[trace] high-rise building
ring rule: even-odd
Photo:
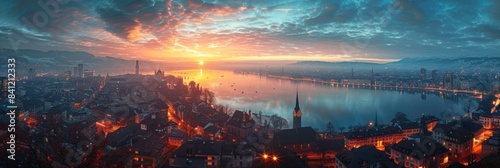
[[[66,70],[68,71],[65,71],[65,77],[67,81],[72,75],[71,71],[70,70]]]
[[[302,113],[300,108],[299,105],[298,95],[298,91],[297,89],[296,99],[296,103],[295,107],[293,111],[293,128],[300,128],[301,126],[301,117]]]
[[[426,69],[425,68],[421,68],[421,71],[420,78],[422,81],[426,79]]]
[[[94,75],[94,71],[86,69],[85,71],[84,69],[84,77],[87,78],[95,76]]]
[[[137,76],[139,73],[139,62],[140,61],[136,60],[135,73]]]
[[[83,77],[84,73],[84,69],[83,64],[78,64],[78,75],[79,77]]]
[[[78,74],[78,67],[73,67],[73,74],[74,76],[78,76],[79,72]]]
[[[446,88],[450,89],[454,87],[455,85],[454,81],[455,83],[454,74],[452,73],[445,73],[443,77],[443,87]]]
[[[434,70],[436,69],[432,70],[432,79],[434,82],[438,81],[438,70]]]
[[[371,77],[370,84],[372,85],[376,85],[376,80],[374,75],[374,71],[372,67],[371,73]]]

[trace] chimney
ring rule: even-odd
[[[242,121],[245,122],[246,122],[246,112],[242,112]]]
[[[250,109],[249,112],[249,116],[248,114],[249,119],[247,120],[251,121],[252,119],[252,113]]]

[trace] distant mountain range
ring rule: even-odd
[[[17,72],[23,73],[30,68],[34,68],[39,72],[64,73],[65,70],[71,70],[79,64],[84,64],[84,68],[94,70],[96,75],[99,74],[103,75],[107,72],[113,74],[134,73],[135,67],[135,60],[128,60],[107,56],[103,57],[84,52],[60,51],[41,51],[29,49],[20,49],[16,52],[11,49],[0,49],[0,58],[5,59],[15,56],[17,63]],[[368,69],[372,68],[377,69],[410,70],[420,70],[420,68],[444,70],[445,71],[467,70],[500,71],[500,57],[471,57],[449,58],[424,57],[418,58],[405,58],[398,61],[383,64],[364,62],[334,62],[312,61],[303,61],[286,65],[289,66],[295,66],[309,68],[343,68]],[[158,69],[165,69],[168,65],[164,63],[153,62],[149,61],[140,61],[141,72],[145,73],[152,72]],[[6,61],[0,65],[2,67],[6,67]]]
[[[95,56],[91,54],[84,52],[58,51],[46,51],[48,52],[28,49],[21,49],[17,50],[17,54],[13,49],[2,49],[0,52],[0,58],[6,59],[15,56],[18,68],[20,72],[26,71],[30,68],[35,68],[37,72],[41,72],[64,73],[65,70],[69,70],[73,71],[73,67],[76,67],[79,63],[84,64],[84,68],[94,70],[96,75],[100,74],[104,75],[109,71],[110,74],[114,74],[133,73],[135,70],[135,60],[128,60],[116,58],[108,56],[104,57]],[[156,62],[140,61],[141,72],[151,72],[160,67],[160,64],[156,63]]]
[[[359,62],[334,62],[312,61],[305,61],[289,64],[289,66],[313,66],[324,67],[347,68],[380,68],[399,69],[418,70],[421,68],[431,69],[448,70],[491,70],[496,71],[500,70],[500,57],[472,57],[450,58],[441,58],[422,57],[418,58],[405,58],[395,62],[391,62],[382,64],[375,63]]]

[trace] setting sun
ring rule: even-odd
[[[200,59],[199,64],[200,66],[204,64],[205,63],[201,60]]]

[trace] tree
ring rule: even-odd
[[[328,134],[332,134],[334,131],[334,126],[332,122],[328,122],[327,126],[326,131]]]
[[[482,109],[484,113],[491,113],[494,106],[495,106],[493,102],[497,99],[496,98],[495,95],[491,94],[489,94],[485,96],[484,97],[481,102],[480,105],[479,104],[481,111]]]
[[[405,113],[401,112],[397,112],[394,117],[391,121],[393,124],[394,125],[396,123],[405,123],[410,121],[407,117],[407,115]]]
[[[232,116],[234,112],[234,110],[228,107],[230,106],[227,105],[214,105],[214,107],[218,112],[223,113],[229,116]]]
[[[469,115],[471,115],[470,112],[473,112],[471,110],[473,106],[473,100],[471,99],[469,99],[465,101],[464,104],[463,109],[464,107],[464,112],[471,117],[473,117]]]
[[[205,101],[207,105],[213,105],[215,102],[215,97],[214,92],[212,92],[207,89],[204,90],[204,95]]]
[[[275,114],[270,117],[270,121],[273,126],[276,130],[279,130],[285,127],[288,127],[288,123],[287,123],[286,119],[283,118],[278,116]]]
[[[188,85],[188,91],[190,98],[191,96],[192,101],[195,101],[193,102],[198,103],[199,100],[200,102],[202,91],[200,89],[199,84],[197,84],[193,81],[190,81]]]
[[[346,127],[345,127],[340,127],[339,129],[341,132],[342,134],[344,129],[345,131]]]

